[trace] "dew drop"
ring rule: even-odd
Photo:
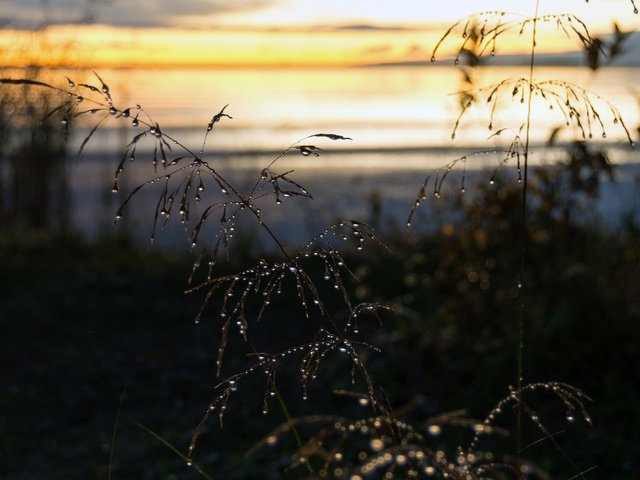
[[[384,441],[379,438],[375,438],[370,441],[369,445],[371,449],[375,452],[377,452],[383,449],[384,447]]]

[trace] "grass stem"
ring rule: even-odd
[[[527,106],[526,131],[524,153],[524,163],[521,214],[521,237],[520,268],[518,284],[519,302],[517,353],[517,367],[516,390],[518,394],[518,399],[516,417],[516,464],[518,471],[518,478],[521,478],[521,459],[520,455],[522,442],[522,404],[520,396],[523,385],[523,361],[525,316],[526,312],[524,279],[526,267],[527,239],[527,202],[528,180],[528,164],[530,149],[531,110],[533,93],[533,76],[535,64],[535,57],[537,25],[539,10],[539,0],[536,0],[534,16],[532,22],[532,35],[529,71],[529,88]]]

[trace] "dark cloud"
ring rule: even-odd
[[[2,2],[2,17],[10,20],[4,27],[25,28],[32,28],[45,24],[72,24],[95,23],[119,26],[171,26],[181,24],[181,17],[196,16],[205,16],[261,8],[271,4],[276,0],[132,0],[6,0]]]
[[[407,49],[406,55],[411,56],[423,56],[427,54],[427,52],[422,45],[418,44],[411,44]]]
[[[367,55],[378,55],[390,52],[393,48],[389,45],[385,44],[380,44],[378,45],[374,45],[366,48],[362,50],[362,54]]]
[[[354,31],[406,31],[411,29],[405,27],[397,26],[379,26],[367,24],[355,24],[353,25],[345,25],[334,27],[335,30]]]

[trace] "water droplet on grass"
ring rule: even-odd
[[[379,438],[375,438],[370,441],[369,445],[371,449],[375,452],[377,452],[383,449],[384,447],[384,441]]]

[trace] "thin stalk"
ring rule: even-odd
[[[531,113],[533,86],[533,75],[534,71],[537,27],[540,0],[536,0],[534,17],[532,23],[532,38],[529,71],[529,92],[527,106],[526,128],[524,152],[524,166],[521,211],[521,237],[520,268],[518,284],[519,294],[519,310],[517,356],[517,370],[516,389],[518,396],[516,419],[516,464],[518,471],[517,476],[521,479],[521,460],[520,456],[522,440],[522,404],[520,396],[523,384],[523,361],[524,343],[525,307],[525,296],[524,279],[526,266],[527,238],[526,228],[527,224],[528,165],[530,142]]]
[[[113,464],[113,458],[116,440],[120,419],[122,409],[126,390],[123,389],[120,396],[116,417],[112,434],[110,445],[109,457],[108,474],[107,476],[108,480],[111,480],[112,476]]]
[[[295,425],[293,419],[283,398],[276,386],[274,384],[273,388],[277,399],[291,429],[301,453],[303,453],[304,446],[299,431]],[[313,474],[313,470],[306,457],[304,462],[309,472]]]
[[[186,455],[165,439],[155,432],[149,428],[132,418],[130,420],[138,427],[146,432],[157,440],[163,444],[173,452],[184,461],[187,466],[192,466],[199,475],[207,480],[214,480],[207,473],[194,463],[192,459]]]

